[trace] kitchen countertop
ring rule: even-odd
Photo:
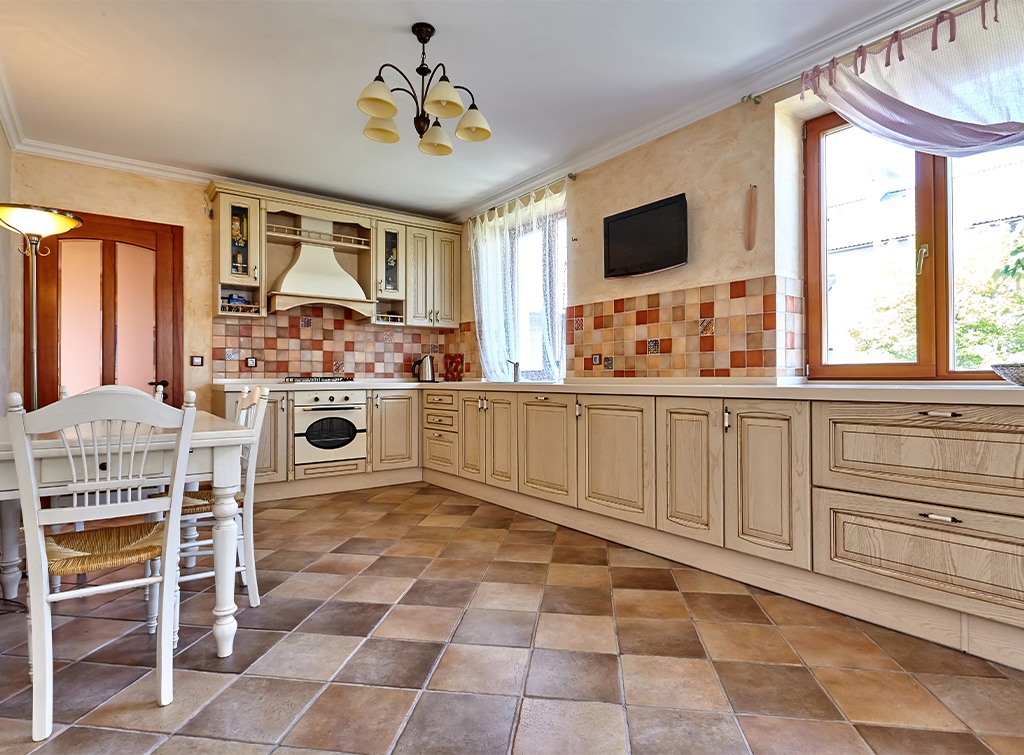
[[[395,388],[488,391],[675,396],[824,401],[849,401],[1024,406],[1024,389],[1002,381],[916,382],[888,383],[806,381],[801,378],[772,381],[741,379],[714,383],[701,380],[583,379],[572,379],[564,383],[492,383],[484,381],[465,381],[457,383],[427,383],[398,379],[372,379],[347,382],[287,383],[280,379],[215,379],[214,390],[229,390],[246,385],[265,385],[288,391],[303,390],[369,390]]]

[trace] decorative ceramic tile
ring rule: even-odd
[[[299,327],[302,328],[312,328],[313,326],[312,317],[306,316],[302,316],[299,318],[300,322]]]
[[[226,348],[225,351],[225,359],[228,361],[238,361],[240,358],[240,348]]]
[[[699,321],[699,334],[703,336],[708,335],[714,335],[715,329],[715,322],[714,318],[704,318]]]
[[[614,369],[614,357],[609,356],[604,358],[604,367],[605,371]]]
[[[661,349],[660,346],[660,339],[647,339],[647,354],[660,354]]]

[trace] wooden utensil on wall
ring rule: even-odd
[[[751,251],[754,248],[756,233],[757,185],[750,185],[746,195],[745,224],[744,244],[747,251]]]

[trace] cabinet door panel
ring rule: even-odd
[[[419,452],[418,390],[396,390],[394,391],[375,391],[373,398],[372,453],[371,458],[374,471],[412,467],[419,466]]]
[[[459,476],[481,482],[485,481],[485,414],[483,410],[483,394],[475,392],[458,392],[460,443]]]
[[[810,534],[809,421],[808,402],[728,400],[726,406],[731,413],[732,428],[726,436],[725,547],[807,569],[811,566]]]
[[[406,228],[402,225],[380,222],[377,228],[376,246],[377,264],[377,276],[376,291],[378,299],[393,300],[404,300],[406,287]]]
[[[575,394],[536,394],[530,393],[519,395],[519,491],[534,496],[573,507],[577,506],[576,494],[577,480]]]
[[[657,398],[656,448],[657,490],[657,529],[719,546],[724,543],[723,514],[723,472],[722,401],[718,399]]]
[[[486,484],[518,492],[518,435],[517,394],[510,392],[491,392],[485,394],[486,450],[485,458]]]
[[[458,327],[460,323],[461,240],[458,235],[438,232],[434,232],[434,266],[433,305],[434,313],[433,324],[442,327],[451,328]]]
[[[414,228],[407,229],[406,316],[406,324],[425,326],[433,325],[430,318],[433,309],[434,265],[433,232]]]
[[[595,396],[578,396],[581,412],[578,437],[578,507],[587,510],[650,527],[655,525],[654,448],[654,399],[649,397]]]
[[[459,437],[457,433],[426,430],[424,434],[424,457],[423,466],[432,469],[454,475],[458,473],[459,459]]]
[[[254,198],[220,193],[217,197],[216,213],[217,221],[217,239],[220,261],[220,283],[257,287],[262,273],[261,251],[263,247],[260,201]]]

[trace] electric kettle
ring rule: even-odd
[[[435,368],[433,355],[427,354],[420,359],[413,362],[412,366],[413,376],[418,378],[419,382],[435,382]]]

